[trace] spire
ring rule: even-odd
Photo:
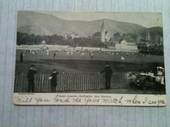
[[[104,18],[103,21],[101,25],[101,33],[104,28]]]
[[[151,37],[150,35],[150,31],[148,29],[146,35],[146,40],[149,41],[150,41]]]
[[[101,42],[105,42],[105,29],[104,18],[103,21],[101,25]]]

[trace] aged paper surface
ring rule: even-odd
[[[162,17],[161,13],[141,12],[61,12],[39,11],[19,11],[17,17],[17,30],[16,53],[16,68],[15,73],[14,96],[13,98],[14,104],[23,105],[114,105],[137,106],[166,106],[165,89],[165,74],[164,61],[163,38],[163,32]]]
[[[166,104],[166,100],[165,95],[142,95],[124,94],[126,95],[120,94],[84,94],[66,93],[58,93],[60,94],[52,93],[37,93],[29,94],[21,93],[23,94],[15,93],[13,97],[13,100],[14,104],[19,105],[114,105],[123,106],[121,105],[128,106],[165,106]]]

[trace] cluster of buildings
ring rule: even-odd
[[[156,44],[161,45],[163,44],[163,40],[162,29],[156,28],[150,28],[146,29],[143,33],[140,33],[137,37],[136,41],[129,41],[124,38],[122,38],[118,41],[115,41],[113,35],[113,33],[109,33],[105,28],[105,26],[104,19],[101,25],[100,34],[101,32],[100,37],[101,35],[100,40],[101,42],[108,46],[108,48],[115,49],[113,50],[124,52],[138,52],[138,48],[137,44],[140,43],[142,43],[142,41],[146,41],[144,42],[148,45],[154,44],[152,43]]]
[[[144,35],[138,35],[136,40],[130,41],[124,37],[121,36],[120,38],[115,41],[114,33],[107,30],[105,24],[104,19],[100,27],[100,30],[96,36],[100,42],[106,45],[108,49],[120,52],[138,52],[138,48],[137,44],[140,43],[142,43],[142,41],[148,45],[148,46],[152,44],[158,44],[162,45],[163,43],[163,38],[162,31],[163,30],[155,28],[157,29],[150,28],[145,30],[143,34]],[[76,33],[73,33],[69,34],[65,34],[64,37],[66,39],[73,39],[80,38],[80,36]],[[42,50],[47,48],[46,42],[44,39],[41,43]],[[118,33],[121,34],[123,33]],[[24,47],[19,47],[22,48]]]
[[[117,41],[113,41],[113,32],[111,35],[105,28],[105,24],[103,19],[103,23],[102,21],[100,32],[101,32],[101,42],[107,45],[108,45],[108,47],[113,49],[117,51],[128,52],[138,52],[137,44],[133,42],[129,42],[125,39],[123,38],[120,40],[116,42]]]

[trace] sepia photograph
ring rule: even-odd
[[[68,12],[46,11],[18,11],[17,18],[16,56],[14,93],[24,93],[28,94],[33,93],[58,93],[67,94],[71,93],[80,94],[92,94],[103,95],[108,94],[113,96],[117,94],[124,95],[157,95],[161,96],[166,94],[165,85],[164,49],[163,40],[163,33],[162,14],[157,12],[156,13],[150,12]]]

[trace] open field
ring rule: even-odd
[[[15,88],[15,92],[27,92],[27,81],[26,74],[28,71],[30,65],[34,64],[37,68],[37,72],[35,82],[35,92],[50,92],[50,82],[48,78],[51,72],[54,67],[59,72],[58,79],[57,92],[81,92],[79,91],[88,92],[103,92],[108,93],[104,90],[105,86],[105,82],[104,75],[99,73],[104,69],[106,63],[110,65],[113,71],[111,83],[111,88],[108,92],[125,93],[158,93],[154,91],[140,91],[131,90],[128,83],[127,74],[129,72],[140,72],[145,71],[147,72],[152,71],[158,66],[164,66],[163,57],[164,56],[145,55],[137,53],[120,52],[100,51],[87,51],[89,50],[81,51],[64,51],[66,50],[57,51],[39,50],[35,51],[17,50],[16,55],[16,67]],[[23,54],[23,62],[20,62],[20,55],[21,51]]]
[[[162,64],[164,60],[164,58],[163,56],[151,55],[147,55],[136,53],[121,52],[109,51],[64,51],[66,50],[58,51],[43,51],[40,50],[36,51],[24,51],[24,58],[26,60],[30,61],[49,60],[82,60],[101,61],[108,61],[126,63],[142,64],[149,63],[155,63]],[[23,50],[17,50],[16,57],[16,58],[18,61],[20,57],[20,53],[23,52]]]

